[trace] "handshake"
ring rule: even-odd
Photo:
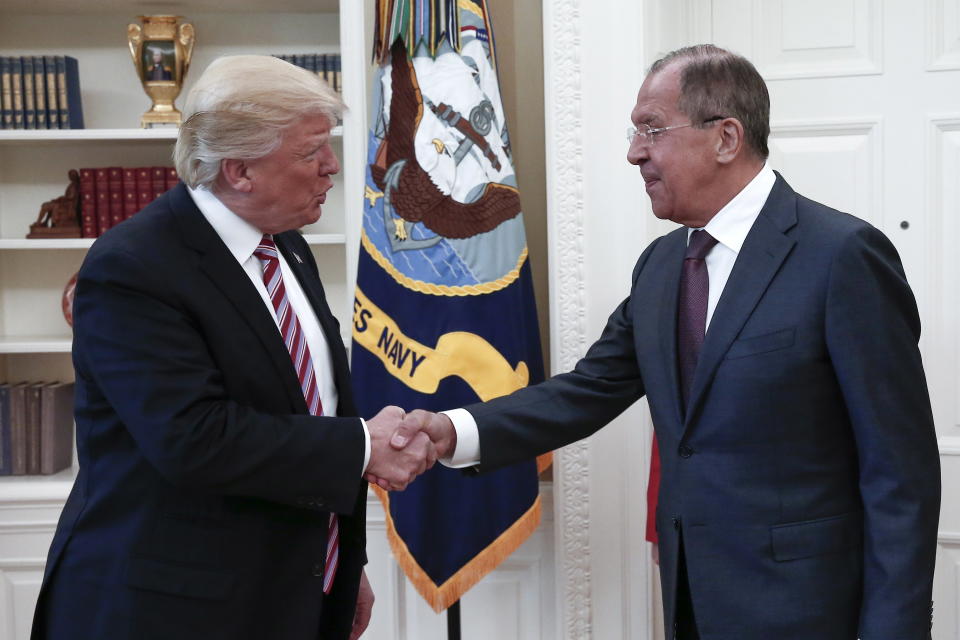
[[[451,421],[446,415],[417,410],[408,414],[397,406],[387,406],[374,417],[366,421],[371,441],[370,459],[363,478],[385,490],[402,490],[419,475],[433,466],[437,459],[452,456],[456,446],[456,432]]]

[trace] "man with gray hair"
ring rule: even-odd
[[[189,639],[354,640],[368,624],[374,596],[364,573],[366,473],[386,478],[386,485],[399,490],[434,462],[434,450],[426,436],[401,453],[385,442],[404,415],[399,407],[388,407],[366,422],[356,417],[347,361],[338,326],[327,304],[312,251],[295,229],[317,221],[338,167],[329,136],[343,106],[336,94],[313,74],[270,56],[238,56],[219,59],[208,67],[189,95],[174,155],[182,183],[95,241],[79,272],[75,301],[74,348],[79,472],[52,543],[34,621],[33,639]]]
[[[444,464],[492,469],[554,449],[593,433],[645,394],[659,442],[662,473],[656,519],[668,640],[924,640],[930,638],[932,589],[940,495],[939,457],[919,348],[920,317],[895,249],[884,235],[864,221],[802,197],[768,166],[769,97],[762,77],[747,59],[708,44],[677,50],[655,63],[644,81],[631,114],[627,160],[638,167],[656,216],[684,225],[647,246],[634,268],[630,295],[611,315],[603,333],[572,371],[499,399],[440,414],[412,411],[398,433],[398,444],[423,429],[429,433]]]

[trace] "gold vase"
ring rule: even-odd
[[[182,119],[180,111],[175,108],[174,101],[180,92],[191,61],[195,39],[195,32],[192,23],[181,22],[182,17],[169,15],[138,16],[141,24],[128,24],[128,44],[134,65],[144,90],[152,100],[152,107],[141,116],[141,126],[145,128],[160,124],[180,124]]]

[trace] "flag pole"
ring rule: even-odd
[[[447,609],[447,628],[448,640],[461,640],[460,617],[460,601],[458,600]]]

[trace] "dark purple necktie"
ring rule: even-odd
[[[696,229],[690,236],[684,261],[680,284],[677,328],[678,354],[682,402],[682,406],[686,409],[699,355],[705,334],[709,287],[709,279],[705,257],[718,241],[705,231]]]

